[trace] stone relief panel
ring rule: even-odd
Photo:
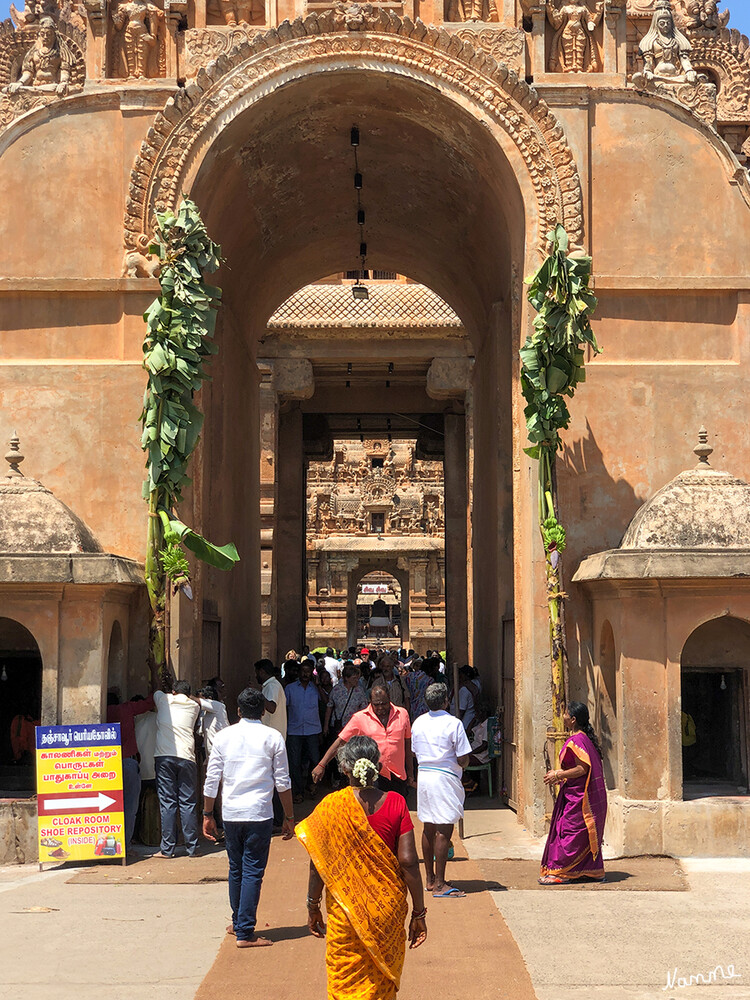
[[[114,78],[154,79],[166,76],[166,22],[164,10],[147,0],[128,0],[116,4],[111,11],[111,29],[109,41],[108,75]]]
[[[390,535],[441,535],[445,529],[442,462],[416,460],[412,442],[362,441],[335,442],[334,458],[327,462],[309,461],[307,480],[307,526],[309,538],[322,538],[336,534],[358,535],[372,534],[375,529],[371,514],[382,516],[382,530]]]
[[[597,27],[601,22],[604,11],[604,1],[600,0],[590,6],[582,0],[570,3],[561,2],[561,0],[547,0],[546,5],[547,18],[554,32],[548,62],[549,72],[578,73],[602,72],[602,64],[597,36]]]
[[[461,28],[455,32],[458,37],[472,45],[476,49],[481,49],[496,59],[498,63],[509,67],[521,76],[525,75],[526,51],[526,41],[525,32],[520,28],[494,28],[482,27],[478,26]]]
[[[53,103],[69,94],[82,90],[85,78],[85,37],[80,29],[68,21],[62,19],[60,9],[50,7],[42,8],[41,4],[32,7],[21,16],[15,11],[16,25],[10,19],[0,24],[0,129],[28,111]],[[54,14],[40,13],[44,10],[54,10]]]
[[[231,27],[256,25],[265,26],[267,22],[266,5],[264,0],[209,0],[207,8],[207,23]]]

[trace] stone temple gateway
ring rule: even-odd
[[[99,720],[113,677],[126,697],[144,692],[146,603],[133,566],[145,557],[146,520],[137,422],[145,379],[141,364],[142,314],[159,289],[148,247],[156,213],[176,206],[183,191],[193,197],[224,256],[218,357],[201,399],[207,422],[193,466],[185,519],[216,541],[234,540],[243,559],[230,576],[195,566],[193,602],[175,598],[170,609],[172,658],[178,674],[194,682],[219,670],[234,697],[255,657],[298,648],[327,573],[317,565],[312,589],[306,502],[310,464],[332,462],[336,441],[407,441],[442,468],[442,549],[435,559],[449,660],[475,663],[504,719],[503,787],[526,826],[541,833],[549,804],[542,782],[545,739],[551,711],[542,547],[536,524],[535,472],[527,456],[517,352],[533,322],[522,280],[538,266],[548,230],[558,223],[593,257],[599,306],[594,327],[605,354],[590,363],[565,439],[559,486],[569,536],[564,562],[571,694],[587,702],[606,743],[611,846],[629,852],[737,855],[749,851],[748,730],[750,723],[750,445],[746,434],[750,360],[750,44],[710,0],[546,0],[436,0],[337,6],[300,0],[130,0],[126,2],[32,0],[0,28],[0,412],[6,440],[19,431],[33,488],[0,488],[3,525],[23,495],[52,496],[65,523],[83,526],[48,542],[36,532],[0,534],[0,652],[16,693],[2,709],[13,718],[25,692],[44,723]],[[9,787],[12,747],[2,733],[2,855],[23,858],[21,789]],[[369,300],[354,302],[347,274],[362,266],[350,132],[357,128]],[[682,751],[682,712],[694,718],[700,750]],[[398,566],[384,529],[374,571]]]

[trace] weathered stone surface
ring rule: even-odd
[[[22,864],[38,861],[37,826],[37,812],[35,799],[0,800],[0,865]]]
[[[102,551],[101,545],[80,518],[38,481],[21,476],[13,476],[0,479],[0,553],[96,553]]]

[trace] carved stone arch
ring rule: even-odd
[[[715,36],[692,38],[693,50],[690,58],[695,69],[708,71],[719,80],[717,108],[717,117],[720,122],[750,122],[750,45],[747,39],[735,30],[731,31],[725,29]]]
[[[539,246],[544,246],[547,231],[558,223],[564,224],[574,244],[583,243],[583,207],[580,177],[562,127],[544,102],[515,72],[443,29],[367,7],[353,7],[283,22],[278,28],[259,34],[212,62],[169,100],[152,125],[133,166],[124,222],[125,250],[145,250],[152,235],[156,213],[175,208],[194,165],[199,162],[217,130],[271,91],[276,84],[336,65],[379,71],[391,71],[452,90],[493,119],[509,137],[522,158],[535,194]],[[346,11],[356,11],[354,20]]]

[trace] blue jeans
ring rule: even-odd
[[[138,761],[133,757],[123,759],[123,784],[125,831],[125,843],[126,851],[130,848],[140,799],[141,787],[141,777]]]
[[[195,762],[172,756],[155,756],[156,787],[159,800],[161,820],[161,850],[163,854],[173,856],[176,848],[178,812],[180,820],[185,844],[189,856],[195,854],[198,848],[197,791],[197,771]]]
[[[320,734],[303,736],[288,735],[286,741],[289,765],[294,796],[304,795],[306,783],[311,782],[311,770],[318,763],[320,755]]]
[[[233,927],[238,940],[251,940],[255,931],[257,910],[263,878],[267,864],[274,820],[268,819],[260,822],[228,821],[224,823],[225,841],[229,862],[229,895]]]

